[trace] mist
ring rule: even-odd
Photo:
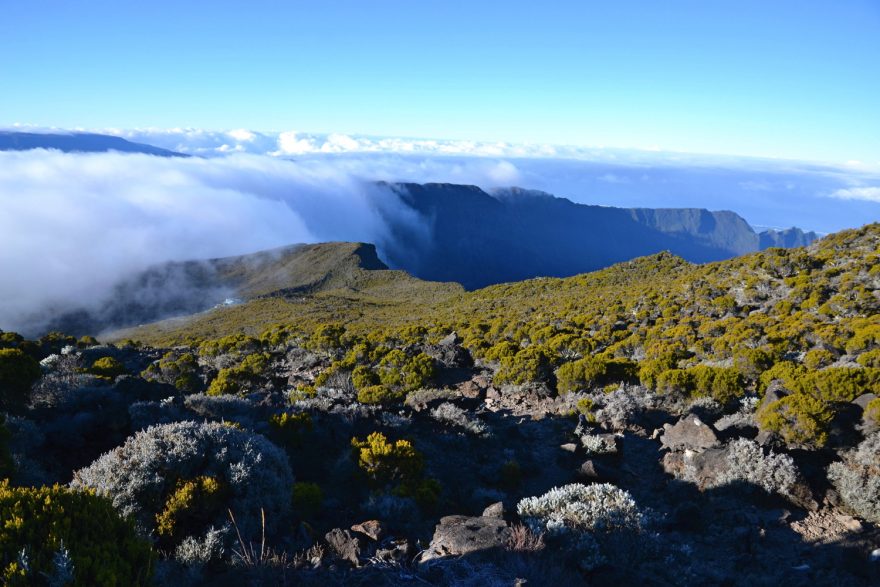
[[[516,185],[545,191],[583,203],[629,207],[700,207],[735,210],[755,226],[802,228],[828,232],[880,220],[879,177],[874,173],[786,162],[605,152],[594,160],[397,153],[306,153],[296,156],[237,153],[221,157],[166,158],[134,154],[67,154],[53,151],[0,152],[0,329],[33,333],[50,317],[81,308],[96,309],[106,303],[114,285],[160,263],[238,255],[292,244],[343,240],[375,243],[381,256],[391,241],[389,223],[429,237],[430,228],[391,191],[376,184],[376,180],[475,184],[486,189]]]
[[[0,152],[0,311],[0,329],[33,333],[47,318],[82,308],[95,309],[103,304],[115,285],[158,263],[236,255],[293,244],[343,240],[375,243],[381,251],[389,236],[387,223],[408,225],[418,234],[420,221],[392,190],[376,185],[375,180],[448,178],[452,181],[497,184],[517,179],[511,165],[480,160],[440,165],[403,164],[391,158],[382,166],[375,162],[322,160],[294,161],[255,155],[239,155],[210,159],[183,159],[124,154],[68,154],[52,151]]]

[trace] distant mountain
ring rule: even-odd
[[[35,133],[0,131],[0,151],[20,151],[36,149],[54,149],[69,153],[74,152],[103,152],[114,151],[128,153],[139,153],[165,157],[189,157],[184,154],[146,144],[132,142],[117,136],[89,133]]]
[[[819,236],[813,231],[806,232],[796,227],[793,227],[788,229],[780,230],[769,229],[759,234],[759,242],[761,250],[773,247],[791,248],[796,247],[806,246],[819,239]]]
[[[393,237],[382,246],[388,262],[423,279],[459,282],[469,289],[540,276],[565,277],[598,269],[626,260],[667,250],[689,261],[698,263],[722,260],[762,249],[762,239],[743,218],[730,211],[713,212],[702,209],[631,209],[579,204],[540,191],[511,188],[497,190],[490,194],[475,186],[447,184],[423,184],[402,183],[389,185],[411,209],[423,219],[429,231],[414,230],[391,219]],[[765,241],[777,243],[780,239],[768,235]],[[805,245],[811,233],[802,234]]]

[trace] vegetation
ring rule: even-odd
[[[120,517],[108,500],[87,492],[72,490],[61,486],[16,488],[9,485],[8,481],[0,481],[0,563],[0,581],[5,585],[35,585],[48,578],[60,584],[82,586],[148,585],[150,579],[153,556],[149,541],[138,536],[131,521]]]
[[[18,348],[0,348],[0,410],[14,410],[21,409],[27,403],[31,386],[41,375],[39,364],[35,359]]]

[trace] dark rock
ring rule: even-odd
[[[601,463],[595,460],[587,460],[576,470],[576,475],[583,480],[604,482],[609,481],[613,481],[619,478],[619,474],[616,470]]]
[[[502,548],[510,538],[511,532],[506,522],[502,519],[491,517],[472,517],[457,515],[442,517],[440,523],[436,526],[433,538],[427,550],[422,554],[421,562],[448,556],[459,556]]]
[[[352,526],[351,530],[362,534],[375,541],[381,541],[386,532],[385,526],[380,520],[370,520]]]
[[[485,517],[503,519],[505,512],[503,502],[497,502],[490,505],[483,510],[482,516]]]
[[[413,555],[413,547],[407,539],[401,539],[392,541],[384,547],[377,549],[375,554],[376,558],[384,562],[391,563],[409,563]]]
[[[664,424],[664,433],[660,439],[664,447],[674,451],[679,450],[703,450],[716,447],[720,444],[718,437],[712,426],[703,422],[695,415],[691,414],[683,418],[675,425]]]
[[[362,546],[360,538],[353,535],[350,531],[337,528],[330,531],[325,535],[325,539],[333,553],[340,559],[348,562],[355,566],[360,566],[360,556],[362,552]]]

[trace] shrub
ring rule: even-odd
[[[634,362],[624,359],[597,355],[587,357],[564,364],[557,370],[557,390],[561,394],[582,390],[615,382],[628,382],[636,379],[638,371],[638,365]]]
[[[863,353],[858,356],[857,361],[861,366],[868,368],[880,368],[880,349],[875,349]]]
[[[6,425],[6,416],[0,413],[0,479],[8,478],[12,476],[14,463],[10,449],[10,443],[12,435]]]
[[[108,500],[87,492],[72,490],[61,486],[13,488],[5,481],[0,481],[0,559],[0,581],[5,585],[36,585],[49,578],[61,583],[67,574],[65,585],[88,586],[148,585],[153,557],[150,543],[137,535],[132,522],[119,516]],[[20,563],[26,558],[26,567]]]
[[[864,417],[866,420],[870,420],[880,425],[880,397],[869,402],[866,406],[864,412]]]
[[[825,349],[813,349],[804,354],[803,364],[810,370],[816,370],[827,366],[834,362],[835,358],[834,354]]]
[[[799,475],[793,460],[787,455],[770,452],[765,455],[761,447],[755,442],[741,437],[731,442],[727,447],[723,464],[720,468],[719,474],[703,487],[718,487],[740,481],[758,486],[768,493],[777,493],[784,496],[791,496]],[[698,476],[692,466],[686,465],[684,472],[684,479],[697,482]]]
[[[312,431],[313,425],[311,416],[307,412],[296,413],[292,413],[285,412],[280,414],[276,414],[270,417],[269,422],[272,438],[281,445],[290,448],[298,448],[302,446],[305,435]]]
[[[201,381],[198,376],[198,366],[195,356],[191,353],[183,353],[178,356],[172,351],[167,353],[158,361],[153,363],[141,373],[142,377],[148,380],[157,381],[173,385],[179,390],[185,393],[196,393],[201,386]]]
[[[306,482],[298,482],[293,485],[292,499],[294,510],[301,518],[307,519],[311,518],[319,513],[322,507],[323,501],[323,492],[318,484]]]
[[[794,393],[769,404],[760,406],[756,414],[757,421],[761,429],[771,431],[780,435],[788,445],[824,446],[828,438],[827,428],[833,417],[833,411],[828,403],[807,394]]]
[[[384,404],[386,405],[401,402],[406,395],[402,392],[397,392],[384,385],[372,385],[358,389],[357,396],[358,401],[364,404]]]
[[[508,491],[514,491],[521,485],[523,476],[522,468],[518,461],[514,460],[509,460],[502,464],[499,471],[499,476],[498,483],[501,488]]]
[[[433,418],[438,421],[458,428],[476,436],[484,435],[489,433],[489,428],[485,423],[478,419],[469,415],[467,411],[449,402],[445,402],[432,409],[430,413]]]
[[[40,378],[41,372],[39,364],[35,359],[16,348],[5,348],[0,350],[0,409],[11,410],[19,409],[27,403],[32,384]]]
[[[351,444],[355,450],[355,454],[359,468],[363,471],[375,486],[381,486],[396,483],[411,481],[417,478],[422,474],[424,467],[424,461],[422,455],[417,452],[410,441],[401,439],[392,443],[380,432],[372,432],[364,441],[353,438]]]
[[[643,516],[629,492],[607,483],[590,485],[572,484],[554,488],[540,496],[522,499],[517,506],[517,512],[534,532],[546,532],[551,535],[563,533],[573,530],[584,532],[622,530],[639,530],[643,522]]]
[[[118,360],[112,357],[103,357],[94,361],[88,372],[97,376],[112,379],[127,372],[126,371],[125,366]]]
[[[828,476],[842,498],[845,505],[858,515],[875,523],[880,523],[880,432],[875,432],[867,437],[856,449],[846,454],[841,462],[832,463],[828,469]]]
[[[495,376],[494,381],[501,384],[506,384],[520,385],[532,382],[544,382],[549,381],[552,371],[552,366],[556,355],[540,346],[534,345],[521,350],[512,356],[505,356],[501,358],[500,367]]]
[[[179,488],[179,481],[190,481],[200,477],[212,477],[223,486],[228,498],[223,507],[219,507],[202,526],[201,531],[205,531],[210,523],[218,527],[227,521],[226,506],[239,513],[242,530],[248,533],[258,530],[260,508],[264,509],[270,526],[278,525],[290,507],[290,493],[293,480],[286,454],[262,436],[246,432],[224,424],[210,423],[181,422],[152,427],[137,433],[126,441],[124,445],[102,456],[91,465],[76,472],[72,483],[73,487],[92,488],[111,499],[114,506],[124,515],[131,516],[145,533],[155,529],[157,516],[165,509],[169,499]]]
[[[199,476],[192,480],[178,481],[176,487],[166,501],[164,508],[156,517],[156,531],[159,536],[168,539],[173,542],[179,542],[181,538],[198,534],[203,527],[209,524],[217,511],[222,508],[224,497],[223,485],[214,477],[206,476]]]
[[[206,391],[207,395],[216,396],[240,393],[246,386],[255,384],[259,377],[266,371],[271,357],[266,353],[253,353],[246,356],[238,366],[221,369]]]

